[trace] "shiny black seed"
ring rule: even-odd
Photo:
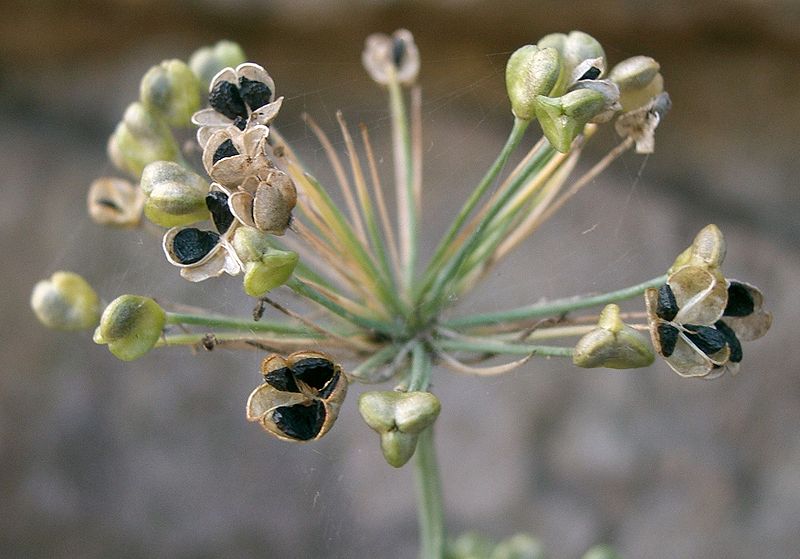
[[[315,438],[322,428],[325,421],[326,415],[324,404],[318,401],[314,401],[309,404],[297,404],[290,406],[284,406],[276,408],[272,417],[279,429],[288,436],[295,439],[303,441],[307,441]]]
[[[243,77],[239,78],[239,88],[241,96],[245,103],[253,110],[255,110],[269,103],[272,95],[271,91],[267,85],[261,82]]]
[[[668,284],[664,284],[658,288],[658,294],[656,312],[657,316],[668,321],[672,321],[678,313],[678,306],[672,290]]]
[[[287,367],[282,367],[271,372],[265,375],[265,381],[275,388],[281,391],[299,393],[300,391],[296,383],[291,370]]]
[[[592,66],[577,80],[593,80],[597,79],[600,75],[601,71],[599,68]]]
[[[334,364],[329,360],[322,358],[305,358],[293,364],[292,369],[296,379],[320,391],[333,377],[335,371]]]
[[[238,89],[235,84],[225,81],[220,81],[212,90],[209,95],[209,102],[211,107],[231,120],[235,120],[238,115],[245,119],[248,115],[247,110]]]
[[[247,119],[240,116],[237,116],[233,123],[233,125],[237,127],[239,130],[244,131],[246,127],[247,123]]]
[[[319,391],[319,397],[325,399],[329,398],[338,385],[341,376],[341,372],[336,372],[329,383],[324,388]]]
[[[699,349],[709,357],[724,348],[727,342],[726,336],[715,328],[707,326],[685,324],[686,331],[685,333],[688,339]]]
[[[662,323],[658,325],[657,331],[659,340],[661,347],[661,354],[665,357],[670,357],[674,350],[678,337],[679,332],[678,329],[671,325]]]
[[[746,286],[739,282],[732,281],[728,288],[728,301],[723,314],[725,316],[742,317],[750,315],[754,312],[755,302],[749,290]]]
[[[406,51],[406,45],[404,40],[397,38],[393,39],[392,54],[393,62],[396,67],[399,67],[403,61]]]
[[[235,147],[231,139],[227,139],[218,146],[214,153],[212,157],[212,164],[216,164],[221,159],[234,156],[239,155],[239,153]]]
[[[200,230],[195,228],[188,228],[178,231],[173,239],[172,250],[174,257],[179,263],[187,265],[198,262],[214,249],[218,243],[219,239],[219,235],[213,232]]]
[[[213,190],[206,195],[205,202],[217,230],[221,234],[225,234],[233,222],[234,218],[229,208],[228,201],[228,196],[224,192]]]
[[[723,334],[730,349],[730,354],[729,361],[736,363],[741,362],[743,356],[741,344],[734,332],[727,324],[720,320],[715,323],[717,330]]]

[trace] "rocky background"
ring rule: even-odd
[[[158,351],[132,364],[122,364],[84,335],[61,334],[41,328],[27,307],[33,283],[60,268],[81,272],[107,300],[129,291],[246,315],[251,308],[236,279],[187,285],[164,259],[157,240],[145,232],[108,231],[92,224],[85,215],[84,194],[92,178],[114,171],[105,158],[105,142],[148,67],[165,58],[185,58],[196,48],[225,37],[239,41],[252,59],[267,66],[287,100],[277,124],[318,174],[326,178],[325,160],[298,115],[308,110],[333,134],[337,107],[354,123],[365,121],[377,140],[389,136],[385,101],[359,66],[364,36],[405,26],[414,32],[423,57],[426,203],[422,236],[431,246],[502,144],[511,122],[502,75],[510,51],[549,32],[582,29],[599,38],[612,62],[641,52],[659,60],[675,106],[657,134],[657,152],[648,158],[627,155],[578,197],[461,306],[477,310],[502,309],[540,299],[623,287],[662,273],[702,226],[715,221],[728,238],[727,274],[760,285],[776,318],[767,338],[747,345],[741,375],[712,382],[681,380],[661,361],[645,371],[578,370],[563,362],[537,360],[502,378],[478,379],[437,372],[434,386],[445,407],[437,428],[450,533],[474,528],[495,539],[526,530],[539,536],[553,558],[577,557],[594,542],[610,542],[629,558],[791,558],[800,548],[800,384],[796,357],[800,270],[798,180],[800,9],[794,1],[626,2],[469,2],[316,2],[226,0],[4,1],[0,32],[0,173],[4,194],[0,210],[4,325],[0,332],[0,556],[33,558],[416,557],[416,525],[410,467],[397,471],[383,463],[376,437],[357,416],[354,389],[334,430],[319,443],[299,447],[274,440],[244,420],[244,400],[258,381],[259,355],[219,351],[194,355],[188,350]],[[588,162],[613,145],[613,133],[606,131]]]

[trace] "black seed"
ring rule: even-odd
[[[287,367],[283,367],[269,373],[264,377],[266,382],[275,388],[281,391],[288,392],[299,393],[300,391],[296,383],[291,370]]]
[[[221,159],[234,156],[239,155],[239,153],[235,147],[231,139],[227,139],[218,146],[214,153],[212,157],[212,164],[216,164]]]
[[[745,285],[739,282],[732,281],[728,288],[728,301],[723,314],[725,316],[742,317],[747,316],[753,313],[755,304],[752,295]]]
[[[392,52],[392,56],[394,65],[399,68],[405,56],[406,50],[406,45],[404,40],[397,38],[393,39]]]
[[[247,110],[238,89],[235,84],[225,81],[220,81],[212,90],[209,95],[209,102],[211,107],[218,112],[232,120],[239,116],[246,119],[248,115]]]
[[[284,406],[276,408],[272,415],[273,420],[281,431],[290,437],[298,440],[305,441],[315,438],[322,428],[325,421],[326,415],[324,404],[318,401],[307,404],[297,404],[290,406]]]
[[[233,123],[233,125],[237,127],[239,130],[244,131],[246,127],[247,123],[247,119],[240,116],[237,116]]]
[[[578,79],[578,81],[585,80],[593,80],[597,79],[600,75],[601,71],[599,68],[592,66]]]
[[[233,222],[234,218],[229,208],[228,201],[228,197],[224,192],[213,190],[208,193],[205,199],[206,205],[212,216],[213,221],[217,230],[221,234],[225,234]]]
[[[297,362],[291,367],[296,379],[320,391],[330,380],[333,376],[335,371],[334,365],[330,360],[322,358],[307,358]]]
[[[671,357],[677,342],[679,332],[678,329],[671,325],[662,323],[658,325],[657,331],[659,340],[661,347],[661,354],[665,357]]]
[[[265,83],[243,77],[239,78],[239,88],[241,97],[250,108],[251,110],[255,110],[269,103],[272,95],[271,91]]]
[[[678,313],[678,306],[672,290],[668,284],[664,284],[659,287],[656,310],[657,316],[668,321],[672,321]]]
[[[730,349],[730,361],[736,363],[741,362],[743,356],[741,344],[734,332],[727,324],[722,321],[717,321],[714,326],[723,334]]]
[[[341,372],[336,372],[333,377],[328,384],[324,388],[319,391],[319,397],[325,399],[329,398],[338,385],[341,376]]]
[[[685,333],[688,339],[699,349],[708,356],[710,356],[724,348],[727,342],[726,336],[715,328],[707,326],[685,324],[686,331]]]
[[[202,231],[195,228],[188,228],[178,231],[173,239],[172,252],[175,258],[179,263],[188,265],[199,261],[215,248],[219,240],[219,235],[213,232],[207,231]]]

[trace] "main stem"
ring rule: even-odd
[[[419,532],[420,536],[420,559],[441,559],[444,555],[445,538],[441,483],[433,436],[433,426],[419,434],[415,456],[415,466]],[[413,391],[428,390],[432,368],[430,349],[421,342],[415,345],[412,350],[412,365],[408,390]]]

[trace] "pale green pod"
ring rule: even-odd
[[[488,559],[544,559],[545,557],[543,546],[538,540],[528,534],[521,533],[515,535],[500,542],[491,553]]]
[[[179,148],[166,122],[157,114],[149,110],[142,104],[138,102],[130,105],[126,110],[123,120],[119,123],[109,139],[108,148],[108,154],[113,163],[121,170],[127,172],[136,177],[140,177],[144,167],[153,162],[161,160],[170,161],[176,161],[180,159],[180,153]]]
[[[557,85],[555,90],[551,95],[556,96],[565,92],[569,84],[574,78],[573,74],[578,65],[587,60],[601,59],[599,63],[601,73],[605,66],[605,53],[600,43],[590,35],[580,31],[572,31],[568,34],[555,33],[547,35],[536,44],[540,48],[553,47],[560,53],[564,69],[561,79]]]
[[[570,92],[560,97],[537,96],[537,116],[544,134],[553,147],[560,152],[564,153],[568,152],[574,139],[581,134],[586,124],[596,116],[602,113],[606,110],[607,101],[605,96],[596,90],[588,89],[579,89]]]
[[[400,468],[408,462],[415,452],[418,438],[418,435],[414,434],[403,433],[399,431],[390,431],[381,435],[381,447],[383,455],[387,463],[393,467]]]
[[[150,69],[144,76],[140,84],[140,101],[149,109],[161,115],[170,126],[181,127],[188,127],[191,123],[191,116],[201,107],[201,88],[200,81],[187,64],[179,60],[174,59],[164,61]]]
[[[563,68],[558,50],[551,48],[540,48],[534,45],[525,45],[514,52],[509,59],[506,66],[506,83],[508,95],[511,102],[513,115],[523,120],[533,120],[536,116],[536,95],[543,95],[547,96],[552,93],[561,76]]]
[[[48,279],[40,281],[35,285],[31,295],[30,304],[32,309],[41,323],[50,328],[69,331],[86,330],[93,328],[97,325],[100,319],[100,301],[97,294],[88,282],[79,275],[72,272],[62,271],[57,271]]]
[[[620,102],[625,113],[642,107],[663,91],[663,78],[659,72],[660,66],[657,61],[649,57],[640,55],[623,60],[611,69],[608,78],[619,86],[620,93]]]
[[[166,319],[166,313],[153,299],[145,297],[132,295],[123,295],[111,302],[103,312],[100,323],[94,334],[94,341],[98,344],[107,344],[111,353],[121,360],[128,361],[137,359],[148,353],[154,346],[162,334]]]
[[[726,253],[726,243],[723,235],[720,229],[714,224],[709,224],[702,229],[695,237],[691,245],[682,252],[678,256],[668,271],[668,274],[672,274],[684,266],[696,266],[710,268],[719,268],[723,263]]]
[[[243,50],[237,43],[223,39],[214,45],[201,48],[194,52],[189,59],[189,66],[193,72],[202,84],[201,90],[206,90],[214,76],[223,69],[229,67],[234,68],[246,61],[246,56]]]
[[[474,531],[468,531],[460,534],[448,544],[446,557],[449,559],[485,559],[489,557],[494,547],[494,542],[488,538]]]
[[[243,288],[246,294],[253,297],[261,297],[271,290],[284,284],[290,279],[299,260],[298,254],[294,252],[271,249],[263,255],[260,261],[246,262],[244,268]]]
[[[146,216],[151,222],[164,227],[172,227],[186,225],[207,219],[209,214],[206,202],[206,197],[209,191],[209,184],[200,176],[177,163],[169,161],[156,161],[146,166],[142,173],[140,184],[146,198],[144,210]]]
[[[582,337],[575,346],[573,356],[573,363],[577,366],[585,368],[603,367],[617,369],[622,369],[646,367],[653,363],[655,357],[645,337],[623,322],[620,316],[620,308],[615,304],[609,304],[602,311],[596,328]]]

